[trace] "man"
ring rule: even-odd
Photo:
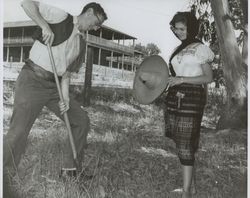
[[[23,0],[21,5],[27,14],[39,27],[34,36],[36,40],[31,48],[29,58],[22,69],[16,82],[16,86],[13,115],[12,116],[8,133],[4,138],[4,154],[3,158],[4,172],[4,177],[10,172],[19,164],[21,157],[25,150],[28,135],[33,124],[38,115],[44,106],[46,106],[59,117],[63,119],[62,114],[67,111],[76,148],[78,160],[83,157],[83,152],[86,147],[86,140],[89,129],[89,119],[87,114],[73,98],[69,96],[69,90],[70,76],[72,72],[78,72],[79,68],[82,64],[85,52],[86,44],[85,40],[86,36],[85,32],[89,30],[97,30],[107,18],[106,14],[100,4],[94,3],[87,4],[83,9],[80,15],[76,16],[72,16],[64,11],[40,2],[29,0]],[[73,159],[73,156],[69,140],[67,146],[64,152],[63,168],[61,172],[65,175],[75,176],[78,168]],[[63,101],[59,101],[59,96],[57,90],[49,55],[46,45],[50,45],[52,50],[57,72],[60,82],[63,97]]]

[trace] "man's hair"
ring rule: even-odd
[[[104,10],[101,6],[101,5],[95,2],[91,2],[93,3],[90,3],[84,6],[84,8],[82,10],[81,14],[85,13],[89,8],[92,8],[94,12],[94,14],[103,16],[104,20],[108,19],[107,18],[107,16]]]

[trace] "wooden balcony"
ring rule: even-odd
[[[95,36],[89,34],[88,37],[87,41],[90,45],[103,48],[107,50],[113,50],[120,53],[124,53],[128,55],[133,55],[134,51],[134,48],[132,47],[121,45],[110,40],[105,39]],[[34,41],[31,37],[22,37],[24,38],[18,37],[10,37],[8,38],[4,38],[4,45],[12,46],[19,45],[32,45]]]
[[[109,50],[113,50],[117,52],[129,54],[127,55],[133,55],[134,51],[134,48],[132,47],[121,45],[112,41],[105,39],[92,35],[89,34],[87,40],[89,44],[94,46],[103,48]]]

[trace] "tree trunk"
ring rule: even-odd
[[[243,42],[242,55],[243,61],[246,66],[248,65],[248,0],[241,0],[241,6],[243,13],[244,21],[243,19],[244,25],[243,23],[244,33],[244,38]]]
[[[92,78],[93,62],[93,52],[94,54],[93,48],[88,46],[87,51],[87,58],[86,63],[85,78],[84,89],[82,95],[83,102],[83,106],[88,106],[90,105],[91,91]]]
[[[237,42],[232,23],[228,14],[229,13],[228,2],[227,0],[211,0],[211,5],[214,15],[216,26],[216,30],[218,37],[220,48],[221,55],[223,63],[223,70],[226,83],[228,98],[227,103],[221,114],[221,117],[217,125],[217,129],[232,128],[246,128],[247,118],[247,99],[246,101],[247,93],[247,70],[243,62]]]

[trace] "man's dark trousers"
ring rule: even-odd
[[[44,106],[46,106],[59,117],[63,120],[58,104],[59,98],[55,82],[48,81],[38,76],[31,70],[23,68],[16,82],[15,96],[14,103],[14,108],[10,123],[10,127],[8,132],[4,138],[3,153],[3,163],[4,171],[9,170],[15,170],[19,163],[22,155],[25,151],[28,135],[33,124]],[[83,154],[87,144],[87,136],[90,124],[88,115],[72,97],[70,99],[70,109],[67,111],[77,152],[77,156],[81,157]],[[69,140],[67,140],[67,145],[65,151],[68,153],[64,153],[67,157],[66,166],[73,166],[74,161],[73,160],[72,150],[70,146]]]

